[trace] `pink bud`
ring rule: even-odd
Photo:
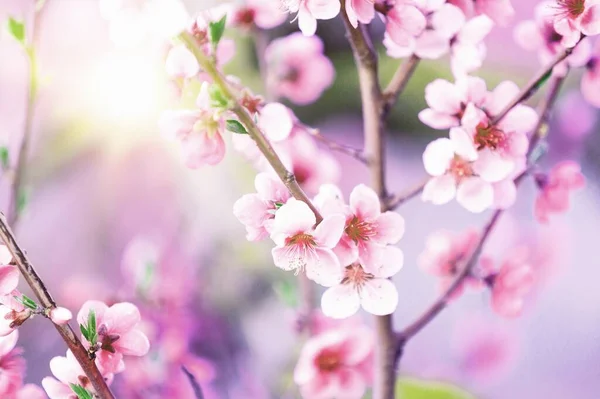
[[[55,308],[54,308],[50,311],[49,316],[52,321],[53,322],[58,325],[63,325],[69,322],[72,318],[72,314],[68,309],[61,307],[57,307]]]

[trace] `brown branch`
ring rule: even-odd
[[[397,194],[387,198],[387,207],[389,211],[395,209],[404,203],[417,196],[422,192],[425,186],[429,180],[429,177],[423,181],[419,183],[402,193]]]
[[[9,250],[21,274],[43,307],[48,310],[56,307],[56,303],[52,297],[24,251],[18,244],[12,231],[4,215],[0,213],[0,238]],[[69,324],[61,325],[54,324],[56,329],[73,354],[91,383],[99,398],[104,399],[114,399],[113,395],[95,364],[94,360],[90,359],[87,351],[72,329]]]
[[[361,162],[366,164],[367,160],[362,150],[353,147],[338,143],[323,136],[318,129],[307,129],[308,132],[315,138],[326,145],[330,150],[340,152],[345,154]]]
[[[383,92],[382,114],[386,117],[389,113],[397,101],[401,93],[402,93],[419,64],[420,58],[413,54],[409,59],[405,60],[398,68],[392,78]]]

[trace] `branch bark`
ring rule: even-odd
[[[388,85],[383,92],[383,106],[382,113],[386,118],[389,113],[397,101],[400,95],[405,88],[416,69],[420,61],[420,57],[413,55],[406,60],[399,66]]]

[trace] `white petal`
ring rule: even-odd
[[[341,319],[349,317],[355,314],[358,310],[360,306],[360,299],[356,290],[352,284],[341,284],[332,287],[325,291],[321,299],[321,308],[324,315],[330,317],[337,319]]]
[[[398,303],[398,293],[396,288],[390,280],[384,279],[374,279],[365,283],[360,292],[361,302],[362,307],[368,312],[375,315],[386,315],[394,312]]]

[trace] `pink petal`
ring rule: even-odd
[[[536,126],[538,119],[538,113],[532,108],[521,104],[514,107],[498,124],[501,129],[508,133],[515,132],[525,134],[531,132]]]
[[[493,203],[493,189],[490,184],[477,177],[470,177],[465,179],[459,184],[456,195],[458,202],[466,209],[474,213],[479,213],[491,207]]]
[[[460,42],[452,46],[451,68],[453,73],[456,77],[460,77],[470,73],[480,68],[486,53],[485,48],[482,44],[477,45],[460,43]]]
[[[449,133],[450,139],[454,147],[455,153],[467,161],[475,161],[478,157],[478,153],[475,147],[473,140],[465,130],[459,127],[451,128]]]
[[[284,205],[277,210],[274,221],[273,230],[273,234],[284,234],[287,236],[291,236],[298,233],[311,230],[316,221],[315,215],[305,203],[294,198],[290,198]]]
[[[184,160],[187,167],[194,169],[200,168],[205,165],[215,165],[221,162],[225,154],[225,144],[221,135],[218,131],[211,134],[207,132],[197,132],[189,136],[184,140],[181,141],[182,147],[181,147]]]
[[[438,34],[434,31],[424,31],[416,40],[416,45],[415,54],[419,57],[425,59],[437,59],[449,52],[450,48],[449,40]]]
[[[67,357],[58,356],[51,359],[49,365],[52,374],[62,382],[66,384],[69,383],[73,383],[77,382],[78,375],[77,371]]]
[[[382,258],[383,262],[379,266],[375,267],[368,267],[369,271],[377,278],[388,278],[393,276],[399,272],[403,268],[404,257],[403,253],[399,248],[392,246],[386,246],[384,254]]]
[[[5,336],[0,337],[0,358],[6,355],[11,351],[14,349],[18,340],[19,334],[16,330],[11,333]]]
[[[455,36],[462,28],[466,21],[465,15],[459,8],[452,4],[446,3],[431,16],[431,23],[434,30],[438,32],[439,35],[449,40]]]
[[[149,350],[150,346],[149,341],[147,337],[143,332],[138,329],[134,329],[123,335],[115,342],[114,346],[116,350],[124,355],[129,356],[143,356],[147,354]]]
[[[581,81],[581,91],[583,96],[587,102],[591,105],[595,107],[600,108],[600,68],[598,68],[598,71],[586,71],[583,75]]]
[[[399,45],[404,46],[408,45],[412,37],[419,35],[426,28],[426,20],[424,16],[416,7],[405,5],[399,3],[387,14],[386,31],[392,41]]]
[[[332,250],[318,247],[314,251],[316,256],[307,257],[306,272],[306,276],[318,284],[326,287],[330,287],[340,283],[343,277],[343,271],[336,256],[334,254]]]
[[[490,97],[486,103],[486,109],[493,115],[497,114],[518,95],[519,91],[518,86],[514,82],[510,81],[503,81],[490,93]]]
[[[342,319],[347,318],[355,314],[360,307],[360,298],[355,288],[352,284],[339,284],[327,289],[321,299],[321,308],[324,315],[336,319]]]
[[[171,77],[177,77],[190,78],[198,74],[200,67],[194,55],[189,51],[185,45],[178,45],[171,48],[166,59],[166,66],[165,66],[167,75]]]
[[[307,8],[315,19],[326,20],[335,18],[339,14],[341,6],[339,0],[305,0]]]
[[[522,298],[507,296],[492,296],[492,306],[495,312],[502,316],[509,318],[516,318],[522,314],[522,310],[524,306],[524,301]]]
[[[365,379],[361,373],[356,370],[351,368],[341,370],[341,372],[337,374],[338,394],[336,397],[343,398],[362,398],[366,392],[367,386]]]
[[[472,18],[466,22],[457,37],[458,41],[462,44],[467,44],[476,45],[482,42],[485,38],[490,32],[494,25],[492,20],[488,16],[484,15],[481,15],[476,17]]]
[[[367,281],[363,286],[363,288],[360,293],[361,299],[361,304],[364,310],[375,315],[383,315],[392,314],[396,309],[398,302],[398,293],[396,288],[390,280],[377,278]]]
[[[272,255],[274,264],[279,268],[286,271],[296,270],[300,265],[299,261],[293,252],[291,252],[289,247],[280,246],[272,249]]]
[[[284,105],[280,103],[267,103],[260,111],[258,123],[259,127],[263,130],[264,134],[272,141],[276,142],[285,140],[291,132],[294,124],[293,115],[289,109]]]
[[[452,115],[458,114],[461,110],[461,101],[460,94],[454,84],[442,79],[436,79],[427,85],[425,91],[425,99],[430,108],[436,111]]]
[[[486,99],[488,94],[485,80],[478,77],[467,76],[465,77],[457,79],[455,84],[460,94],[463,99],[463,101],[479,105],[484,103]]]
[[[350,2],[359,22],[366,24],[370,23],[374,19],[375,15],[375,10],[374,3],[369,0],[351,0]]]
[[[88,317],[91,310],[94,310],[96,317],[97,325],[100,325],[103,318],[105,312],[108,308],[108,306],[102,302],[98,301],[91,300],[84,303],[78,313],[77,318],[77,322],[80,324],[86,324],[87,326],[88,321]]]
[[[141,321],[141,316],[137,307],[131,303],[125,302],[117,303],[113,305],[105,312],[103,322],[111,333],[120,334],[125,334]]]
[[[456,196],[456,181],[452,175],[444,175],[443,176],[435,177],[429,180],[425,186],[422,195],[422,201],[430,202],[436,205],[441,205],[449,202]]]
[[[584,35],[589,36],[594,36],[600,34],[600,4],[596,4],[589,7],[587,7],[582,16],[580,21],[581,27],[581,31]]]
[[[425,124],[434,129],[447,129],[451,127],[458,126],[459,122],[458,118],[455,116],[433,110],[433,109],[428,108],[419,112],[418,116],[421,122]]]
[[[337,245],[344,231],[345,223],[345,216],[342,214],[335,214],[330,216],[325,217],[322,221],[316,228],[314,234],[315,241],[322,247],[333,248]]]
[[[0,266],[0,295],[6,295],[10,293],[17,288],[19,280],[19,272],[16,266]]]
[[[526,50],[533,51],[537,50],[541,48],[545,45],[545,40],[540,31],[536,22],[531,20],[527,20],[520,23],[515,27],[514,34],[514,38],[517,44],[521,47]]]
[[[55,324],[59,325],[63,325],[68,323],[72,318],[72,313],[67,309],[62,307],[58,307],[53,309],[50,311],[50,318]]]
[[[507,179],[493,184],[494,196],[494,202],[493,207],[499,209],[506,209],[510,207],[515,203],[517,195],[517,190],[513,180],[511,179]]]
[[[337,246],[333,250],[335,254],[338,258],[341,266],[347,266],[354,262],[358,259],[358,248],[354,242],[350,239],[346,237],[342,237]]]
[[[13,259],[12,255],[10,251],[5,245],[1,244],[0,245],[0,265],[8,265],[11,261]]]
[[[301,6],[298,13],[298,25],[303,35],[308,36],[312,36],[316,33],[317,23],[316,18],[303,6]]]
[[[365,241],[359,242],[358,246],[359,254],[359,262],[363,267],[368,268],[375,267],[383,263],[383,257],[385,254],[385,245],[378,243],[373,240],[369,241]]]
[[[43,390],[39,387],[33,384],[27,384],[17,391],[15,399],[46,399],[46,396]]]
[[[42,381],[42,385],[46,393],[50,399],[70,399],[74,396],[73,392],[69,386],[62,383],[51,377],[45,377]],[[27,397],[23,399],[31,399]]]
[[[388,211],[381,214],[376,221],[377,231],[375,239],[379,242],[385,244],[395,244],[401,239],[404,234],[405,228],[405,222],[402,216],[392,211]]]
[[[505,157],[496,152],[494,152],[486,148],[479,152],[479,157],[473,164],[473,171],[482,177],[482,179],[488,182],[494,183],[505,179],[510,176],[516,166],[515,161],[511,158]]]
[[[359,184],[351,192],[349,200],[349,204],[352,212],[361,220],[372,220],[379,216],[381,212],[381,206],[379,198],[375,192],[370,188],[363,184]]]
[[[428,144],[423,154],[423,161],[425,169],[431,176],[439,176],[444,174],[448,169],[452,160],[454,159],[455,153],[455,148],[451,140],[446,138],[439,138]]]
[[[345,0],[346,13],[351,24],[353,28],[357,28],[358,26],[358,16],[357,16],[352,4],[353,0]]]
[[[351,329],[346,329],[347,334],[342,345],[343,359],[345,365],[352,366],[360,366],[372,355],[374,347],[374,337],[371,329],[361,325],[351,327]],[[358,304],[360,308],[360,302]]]

